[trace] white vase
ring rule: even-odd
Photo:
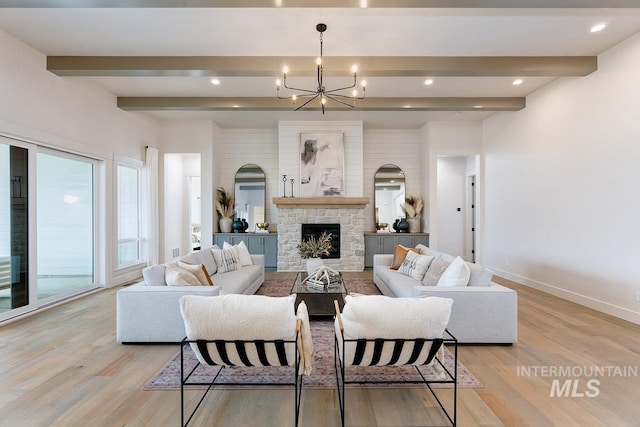
[[[420,231],[420,221],[421,220],[416,217],[412,218],[407,218],[406,220],[409,225],[408,233],[419,233]]]
[[[312,275],[315,271],[316,270],[324,265],[323,260],[320,258],[308,258],[307,261],[306,266],[308,275]]]
[[[233,220],[232,219],[227,217],[224,217],[219,219],[219,224],[220,232],[223,233],[230,233],[232,229]]]

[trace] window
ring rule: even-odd
[[[117,163],[117,170],[117,260],[118,268],[136,263],[140,261],[140,245],[141,239],[140,234],[140,222],[141,210],[140,203],[141,181],[141,166],[122,163]]]

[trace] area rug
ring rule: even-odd
[[[315,355],[313,370],[310,376],[303,376],[303,388],[327,389],[336,387],[336,381],[334,363],[334,332],[332,320],[319,320],[311,319],[311,326]],[[216,382],[218,388],[237,388],[237,385],[225,385],[225,383],[267,383],[262,386],[253,386],[253,388],[270,388],[280,383],[291,382],[293,374],[292,369],[287,367],[252,368],[240,367],[223,368]],[[352,367],[347,370],[347,380],[352,381],[390,380],[399,381],[419,381],[420,377],[413,367]],[[180,390],[180,353],[178,352],[145,386],[143,390]],[[291,287],[291,280],[267,280],[257,293],[274,296],[287,296]],[[458,361],[458,387],[476,388],[483,386],[466,367]],[[380,294],[371,280],[347,280],[347,289],[351,292],[366,294]],[[194,382],[206,382],[221,369],[202,365],[195,370],[190,380]],[[192,350],[188,347],[185,352],[185,369],[190,370],[198,362]],[[438,379],[432,367],[419,367],[426,379]],[[453,355],[446,349],[444,360],[445,365],[451,372],[453,368]],[[381,387],[375,384],[354,384],[347,387]],[[399,384],[393,387],[419,387],[417,384]],[[434,384],[438,387],[451,387],[451,384]]]

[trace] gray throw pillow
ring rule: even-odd
[[[422,280],[422,284],[426,286],[436,286],[441,276],[448,267],[450,263],[440,258],[433,260],[430,265],[427,271]]]
[[[468,286],[489,286],[493,275],[492,271],[480,265],[473,263],[467,262],[471,272],[469,281]]]
[[[144,282],[146,286],[166,286],[165,275],[165,267],[164,263],[159,265],[154,265],[146,267],[142,271]]]

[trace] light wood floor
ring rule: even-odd
[[[143,391],[144,384],[177,352],[177,345],[122,345],[115,342],[115,289],[109,289],[0,327],[0,426],[155,426],[180,425],[180,394],[173,391]],[[519,369],[535,366],[599,367],[603,366],[634,367],[640,375],[640,326],[623,321],[504,280],[495,279],[519,292],[519,342],[513,346],[460,346],[460,359],[478,378],[485,387],[459,390],[459,426],[640,426],[640,377],[599,376],[598,396],[594,397],[550,397],[552,381],[559,378],[539,375],[522,375]],[[430,395],[423,389],[385,389],[347,390],[347,426],[402,426],[445,425]],[[209,395],[193,426],[293,426],[292,391],[280,390],[215,391]],[[335,392],[331,390],[304,390],[301,426],[339,426]],[[587,391],[586,378],[580,378],[577,393]],[[288,273],[268,272],[268,277],[291,277]],[[350,275],[371,278],[371,271]],[[196,395],[189,394],[191,403]]]

